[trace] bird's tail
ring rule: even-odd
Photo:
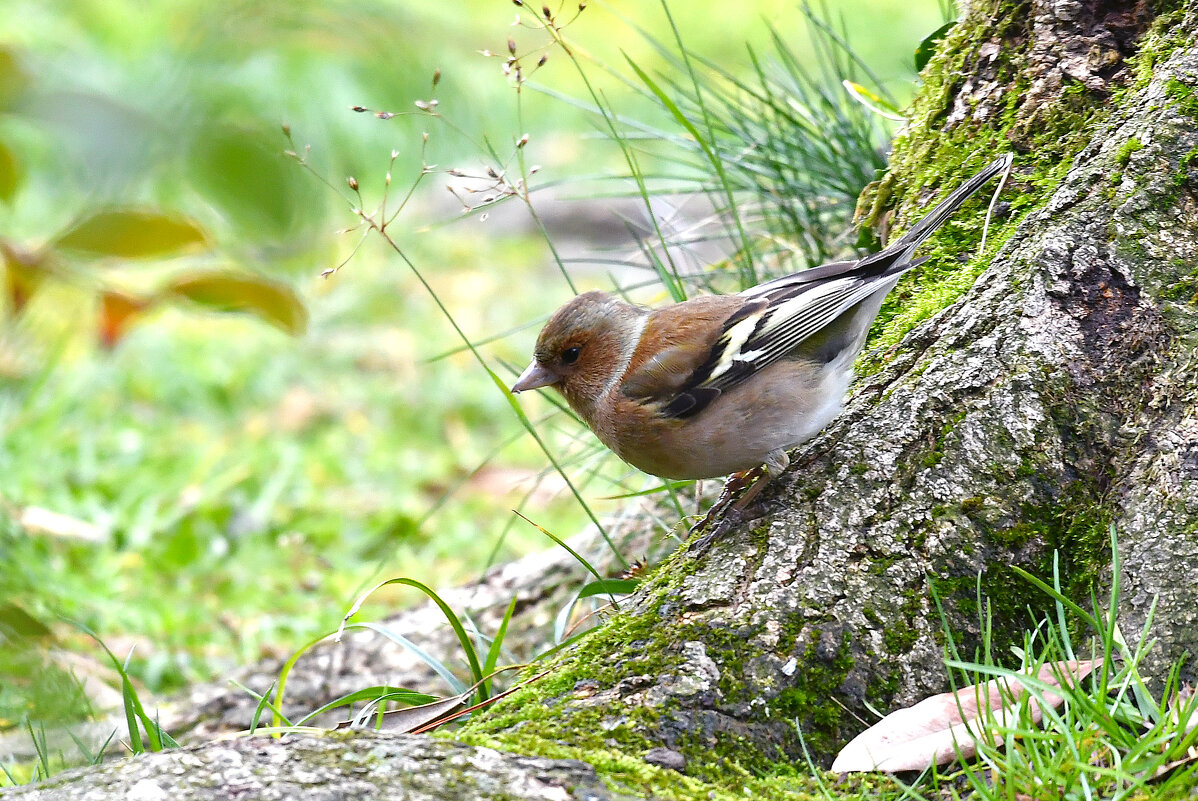
[[[913,250],[945,222],[966,200],[980,189],[995,176],[1007,170],[1012,163],[1012,155],[1008,153],[1001,156],[956,189],[935,207],[908,231],[883,251],[900,251]]]

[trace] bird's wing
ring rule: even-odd
[[[882,286],[883,282],[918,264],[909,261],[900,266],[889,263],[859,270],[856,262],[835,263],[779,278],[736,295],[703,297],[652,312],[619,388],[626,397],[657,406],[664,417],[685,418],[698,413],[721,394],[790,352]]]
[[[875,292],[887,290],[900,275],[923,262],[911,259],[917,246],[948,219],[954,211],[989,180],[1010,167],[1012,157],[1006,153],[961,185],[890,246],[858,261],[835,262],[771,280],[730,298],[690,301],[652,314],[649,323],[656,334],[648,339],[658,345],[652,354],[633,360],[620,386],[628,397],[659,404],[662,415],[683,419],[697,414],[721,394],[790,353],[818,333],[832,326],[832,338],[811,350],[813,356],[823,350],[839,350],[844,342],[832,323]],[[670,323],[698,327],[688,330],[704,333],[669,341],[665,334]],[[710,305],[694,305],[706,300]]]
[[[678,394],[694,384],[693,375],[709,359],[713,348],[723,334],[728,321],[746,305],[744,298],[733,295],[702,297],[657,310],[650,314],[641,336],[640,344],[632,356],[619,387],[625,396],[646,403],[667,405],[676,399]]]
[[[665,416],[684,418],[696,414],[724,392],[745,381],[755,373],[784,357],[899,274],[914,265],[908,261],[901,269],[871,275],[850,271],[838,276],[814,281],[788,281],[780,279],[767,291],[753,291],[751,299],[725,321],[721,333],[701,363],[696,366],[686,382],[678,387],[675,396],[661,408]]]

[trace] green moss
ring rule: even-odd
[[[1191,170],[1198,166],[1198,147],[1195,147],[1182,156],[1179,161],[1179,167],[1174,177],[1174,184],[1178,189],[1184,186],[1191,181]]]
[[[1129,139],[1120,147],[1115,156],[1115,161],[1119,167],[1123,168],[1127,166],[1130,160],[1132,154],[1144,148],[1144,145],[1136,138],[1134,137]]]
[[[1187,46],[1189,42],[1186,33],[1187,27],[1183,23],[1186,12],[1186,2],[1179,0],[1179,2],[1166,4],[1174,7],[1156,9],[1157,15],[1147,32],[1140,38],[1136,52],[1129,61],[1134,78],[1131,88],[1135,90],[1142,89],[1151,80],[1155,67],[1166,60],[1177,48]]]
[[[903,654],[907,652],[914,646],[918,639],[917,629],[915,623],[921,609],[921,597],[913,590],[908,590],[904,593],[900,610],[906,623],[904,627],[893,623],[886,628],[883,633],[883,641],[885,650],[891,654]]]
[[[801,773],[778,772],[792,761],[789,755],[726,733],[713,740],[709,732],[689,734],[690,725],[669,727],[676,704],[669,697],[657,705],[586,704],[586,697],[643,676],[644,685],[630,688],[634,691],[650,688],[662,674],[678,673],[683,659],[679,646],[686,641],[702,641],[708,656],[721,667],[720,694],[727,704],[751,703],[743,683],[744,660],[757,654],[745,646],[755,632],[724,627],[708,621],[662,625],[662,605],[675,601],[679,575],[685,563],[674,557],[655,575],[646,607],[636,615],[620,614],[547,666],[549,674],[501,700],[453,735],[464,742],[488,745],[527,754],[581,759],[595,766],[614,791],[675,799],[741,797],[741,786],[764,798],[800,797],[819,788],[812,778]],[[769,707],[768,716],[777,720],[794,719],[812,751],[828,754],[841,740],[839,725],[843,709],[831,699],[853,665],[847,633],[832,656],[822,653],[818,630],[799,658],[801,667],[793,687],[782,692]],[[659,735],[668,728],[671,732],[670,746],[687,758],[686,776],[646,764],[638,755],[662,744]],[[810,631],[799,617],[779,635],[777,652],[793,651],[797,639]],[[867,797],[889,782],[872,779],[846,791],[848,798]]]
[[[843,740],[840,726],[842,718],[846,713],[844,707],[833,700],[854,664],[850,651],[850,634],[844,631],[837,652],[829,659],[819,654],[820,643],[815,640],[811,641],[799,661],[801,666],[794,678],[794,686],[783,691],[769,706],[769,715],[795,720],[802,732],[808,748],[817,753],[833,753]]]
[[[961,509],[964,514],[971,515],[982,510],[985,504],[985,499],[975,496],[966,499],[961,502]]]
[[[1179,259],[1173,266],[1176,273],[1183,275],[1169,286],[1163,287],[1160,291],[1161,297],[1176,302],[1193,305],[1198,303],[1198,270],[1192,270],[1191,265]],[[1191,271],[1187,274],[1183,274],[1187,270]]]
[[[1179,110],[1191,118],[1198,119],[1198,96],[1195,92],[1194,88],[1176,78],[1171,78],[1166,81],[1165,92]]]
[[[733,799],[758,798],[770,801],[814,801],[826,798],[820,786],[835,786],[837,800],[844,801],[903,798],[902,788],[887,776],[857,774],[841,777],[830,775],[814,776],[804,766],[778,765],[769,773],[761,774],[737,767],[730,768],[726,777],[718,781],[707,781],[649,764],[640,757],[611,749],[581,748],[556,741],[524,736],[485,736],[466,734],[462,739],[472,744],[506,750],[558,759],[577,759],[592,765],[610,789],[621,796],[686,801],[729,801]]]
[[[922,466],[930,468],[936,466],[944,458],[944,445],[954,430],[967,415],[967,411],[961,411],[946,418],[941,427],[928,447],[928,451],[918,458]]]
[[[865,225],[876,226],[892,208],[897,231],[917,220],[937,197],[942,197],[1002,152],[1016,151],[1014,190],[1002,195],[1010,210],[1007,219],[992,224],[985,252],[977,252],[988,198],[974,198],[920,250],[931,259],[890,294],[880,314],[871,345],[884,355],[920,322],[948,306],[970,288],[1025,215],[1042,205],[1064,176],[1074,158],[1115,106],[1110,94],[1091,90],[1079,82],[1068,82],[1052,100],[1027,102],[1032,80],[1025,70],[1027,42],[1034,40],[1029,3],[1001,0],[980,7],[950,32],[923,74],[924,88],[908,113],[908,127],[895,141],[888,175],[865,191],[859,203],[859,217]],[[1176,32],[1183,10],[1170,8],[1143,34],[1131,75],[1151,74],[1152,67],[1186,40]],[[960,109],[958,105],[963,76],[980,74],[992,79],[1002,91],[984,95],[986,108]],[[883,355],[863,359],[858,370],[866,375],[880,368]],[[982,43],[999,43],[984,65],[975,63]],[[1120,156],[1127,159],[1141,143],[1130,141]],[[934,452],[927,457],[931,465],[937,462]]]
[[[933,595],[940,600],[946,609],[951,608],[965,621],[976,621],[976,625],[953,625],[950,632],[955,646],[962,657],[969,659],[981,654],[985,646],[981,633],[988,631],[991,653],[1006,655],[1010,646],[1020,644],[1029,625],[1028,609],[1029,599],[1035,591],[1006,565],[992,561],[980,576],[976,574],[953,575],[946,570],[930,578],[930,588]],[[938,616],[935,623],[940,634],[944,636],[944,629]]]
[[[688,703],[668,696],[653,704],[587,706],[586,697],[626,682],[624,694],[649,689],[661,675],[684,675],[682,643],[701,641],[708,657],[721,667],[719,690],[728,703],[748,702],[741,677],[747,672],[743,662],[759,653],[744,646],[758,631],[728,628],[699,618],[692,622],[676,622],[662,606],[675,601],[683,579],[700,562],[680,553],[668,560],[651,579],[648,598],[636,614],[619,614],[548,665],[537,665],[537,671],[549,669],[548,675],[502,700],[463,728],[463,738],[498,738],[523,753],[545,753],[528,749],[537,743],[568,743],[574,750],[597,754],[615,750],[632,755],[660,745],[665,731],[670,731],[671,747],[687,757],[693,777],[716,782],[727,773],[750,769],[763,774],[788,755],[780,750],[774,753],[732,737],[722,737],[714,742],[708,733],[690,735],[691,725],[671,725],[673,713]],[[783,641],[778,649],[790,647]]]

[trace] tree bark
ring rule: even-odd
[[[349,801],[353,799],[402,799],[406,801],[444,801],[448,799],[527,799],[531,801],[569,801],[575,799],[606,801],[615,797],[604,786],[591,766],[575,760],[558,760],[521,756],[418,736],[365,732],[324,737],[292,736],[285,741],[262,737],[210,743],[201,748],[170,750],[90,770],[76,769],[35,786],[0,791],[6,799],[59,799],[63,801],[171,801],[182,798],[209,801],[289,801],[300,797],[314,801]]]
[[[862,726],[870,705],[883,711],[944,689],[945,636],[936,600],[964,657],[974,655],[989,602],[997,658],[1052,601],[1010,571],[1013,565],[1050,579],[1056,550],[1065,590],[1085,604],[1093,586],[1101,598],[1112,586],[1109,527],[1118,531],[1120,616],[1124,634],[1135,640],[1156,599],[1150,671],[1160,677],[1174,660],[1198,647],[1198,152],[1198,20],[1191,2],[1175,8],[1038,0],[973,6],[942,45],[892,159],[892,173],[866,198],[876,221],[891,207],[900,224],[996,153],[1014,148],[1020,158],[1006,198],[1008,223],[995,233],[988,265],[975,282],[967,264],[928,269],[901,300],[916,307],[932,295],[960,297],[909,332],[860,383],[843,415],[793,457],[790,471],[769,486],[744,520],[704,552],[676,552],[617,614],[551,665],[549,674],[476,716],[457,737],[523,754],[579,758],[600,767],[600,776],[647,794],[634,763],[717,783],[740,768],[768,770],[810,754],[824,762]],[[958,257],[976,250],[982,209],[932,242],[933,252]],[[343,741],[348,754],[368,747],[366,738]]]

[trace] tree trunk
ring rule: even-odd
[[[737,767],[768,770],[803,758],[804,747],[824,762],[861,727],[869,705],[883,711],[944,689],[945,639],[936,598],[964,656],[971,657],[981,633],[978,587],[993,614],[996,656],[1034,622],[1026,609],[1048,609],[1052,601],[1010,571],[1013,564],[1049,578],[1057,550],[1064,588],[1082,602],[1111,588],[1109,527],[1118,531],[1123,632],[1135,640],[1154,600],[1158,598],[1150,669],[1157,674],[1198,644],[1198,176],[1198,20],[1190,2],[1176,10],[1058,0],[1006,4],[975,5],[939,47],[905,133],[896,143],[890,175],[867,196],[876,222],[889,207],[906,223],[975,167],[1010,149],[1017,153],[1016,171],[1004,197],[1007,223],[995,232],[980,277],[955,259],[976,251],[983,211],[962,215],[930,244],[941,259],[897,299],[918,310],[937,298],[946,308],[909,331],[859,384],[844,415],[800,451],[739,524],[701,554],[680,550],[609,621],[551,664],[549,673],[476,717],[457,735],[465,741],[538,756],[580,758],[633,793],[655,792],[665,767],[717,784]],[[377,748],[374,739],[340,741],[346,750]],[[887,330],[896,338],[905,318],[893,316]]]

